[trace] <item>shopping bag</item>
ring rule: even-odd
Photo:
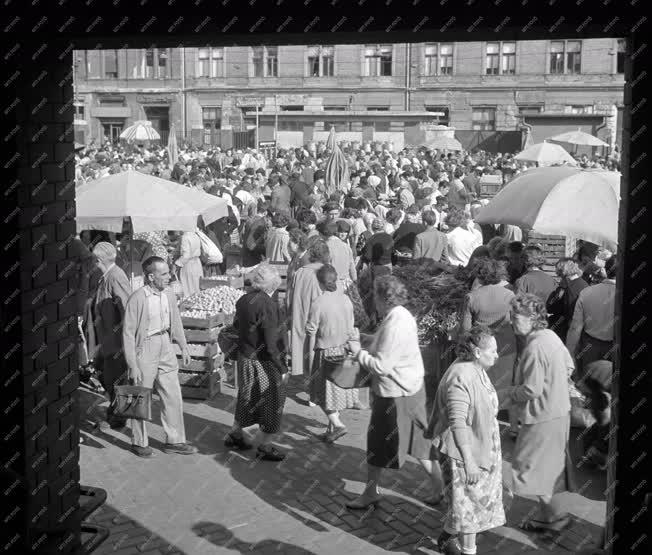
[[[206,264],[221,264],[223,261],[223,255],[218,247],[206,234],[199,230],[196,232],[200,239],[201,245],[201,259]]]
[[[152,399],[152,389],[136,385],[118,385],[114,387],[114,396],[111,405],[111,411],[114,417],[119,418],[152,421],[152,415],[151,409]]]
[[[355,357],[346,352],[345,348],[339,348],[325,349],[322,358],[322,369],[326,378],[327,379],[342,389],[354,389],[368,387],[371,385],[371,376],[369,372],[361,367],[359,363]]]

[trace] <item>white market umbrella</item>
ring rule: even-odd
[[[130,218],[134,233],[152,231],[174,230],[181,231],[195,231],[197,227],[197,219],[200,215],[206,225],[228,215],[228,208],[226,200],[150,175],[134,171],[127,171],[89,182],[76,189],[76,217],[78,230],[103,230],[118,233],[122,232],[124,218]]]
[[[573,157],[561,146],[553,143],[542,142],[544,143],[533,144],[514,157],[517,160],[529,162],[535,162],[542,166],[549,166],[549,165],[566,163],[574,166],[577,164]]]
[[[151,122],[143,120],[137,121],[126,129],[120,134],[120,138],[129,142],[132,141],[159,140],[161,135],[153,128]]]
[[[456,139],[452,137],[448,137],[442,136],[435,139],[424,144],[431,150],[442,150],[461,151],[462,147],[461,143]]]
[[[618,242],[618,222],[621,173],[598,170],[586,170],[565,166],[530,169],[509,182],[489,203],[480,210],[476,222],[480,224],[509,224],[544,234],[565,235],[603,245],[613,251]]]
[[[550,137],[550,140],[582,146],[603,147],[609,146],[607,143],[588,133],[582,131],[580,129],[564,133]]]

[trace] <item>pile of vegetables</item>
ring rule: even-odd
[[[206,314],[203,316],[191,316],[193,317],[203,317],[222,312],[227,314],[231,314],[235,312],[235,305],[238,299],[244,295],[244,291],[227,286],[210,287],[183,300],[181,307],[183,316],[190,316],[186,311],[198,311]]]
[[[470,290],[471,273],[465,269],[457,269],[450,272],[435,268],[427,264],[409,264],[404,266],[394,267],[392,273],[404,282],[408,290],[409,300],[406,307],[417,320],[419,340],[420,344],[428,344],[440,338],[448,336],[460,323],[462,307],[466,296]]]

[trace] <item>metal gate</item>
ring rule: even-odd
[[[233,148],[238,149],[255,148],[255,138],[256,132],[254,129],[243,131],[233,131]]]

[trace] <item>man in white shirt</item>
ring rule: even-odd
[[[459,210],[451,210],[448,215],[446,225],[452,230],[447,233],[448,242],[447,247],[448,256],[450,264],[454,266],[466,266],[474,250],[478,247],[482,245],[482,233],[474,226],[472,222],[465,213]]]

